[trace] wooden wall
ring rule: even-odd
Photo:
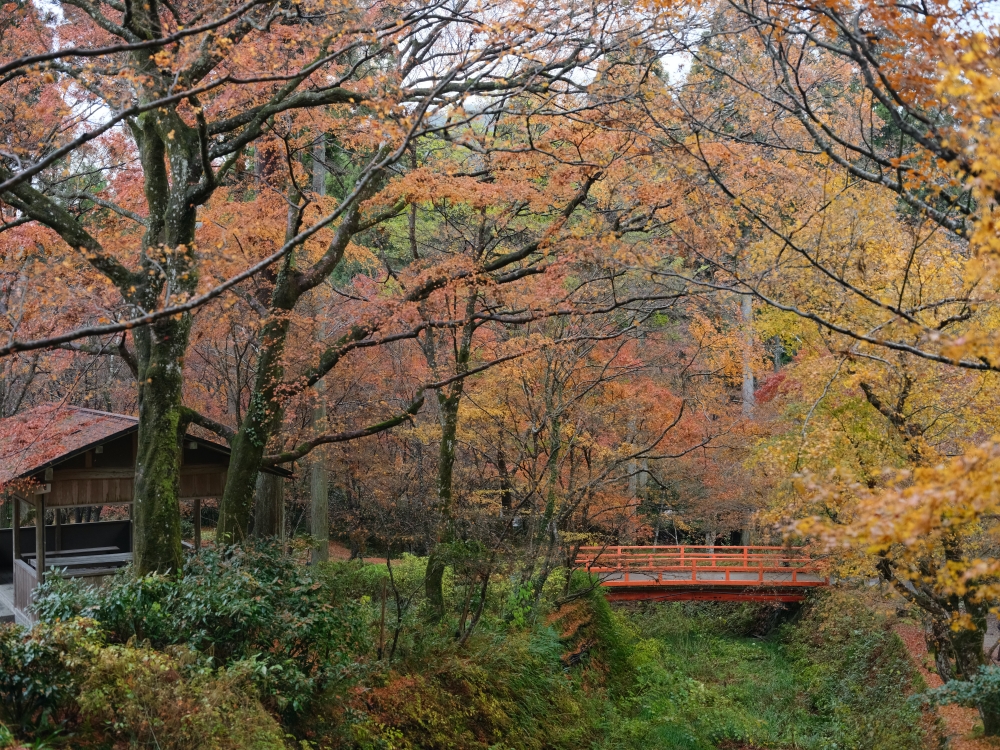
[[[44,482],[51,487],[44,500],[46,508],[123,504],[133,502],[134,473],[131,468],[115,469],[102,468],[64,469],[56,467],[51,480]],[[180,481],[180,497],[184,500],[222,497],[228,469],[225,465],[207,464],[182,467]]]

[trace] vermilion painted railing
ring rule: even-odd
[[[797,588],[827,585],[828,580],[818,569],[814,560],[797,548],[769,546],[738,546],[677,545],[673,546],[634,546],[580,547],[576,560],[577,564],[600,576],[602,585],[612,587],[672,586],[701,587],[750,586],[760,585]]]

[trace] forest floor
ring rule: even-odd
[[[991,739],[976,735],[982,732],[981,721],[977,710],[973,708],[966,708],[955,705],[939,706],[937,710],[944,726],[943,734],[946,740],[946,747],[950,750],[984,750],[1000,748],[1000,739]],[[894,630],[904,643],[916,666],[929,688],[942,686],[942,680],[937,673],[927,668],[930,661],[923,632],[918,625],[904,623],[897,623]]]

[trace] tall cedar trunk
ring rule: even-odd
[[[310,466],[310,529],[314,542],[311,558],[313,563],[326,562],[329,558],[329,537],[330,533],[327,469],[321,456]]]
[[[327,561],[329,557],[329,504],[327,471],[325,451],[321,449],[315,452],[310,467],[310,533],[314,541],[311,557],[313,564]],[[319,196],[325,195],[326,173],[325,161],[326,157],[325,135],[321,135],[314,144],[313,157],[313,191]],[[326,424],[325,381],[320,381],[316,386],[318,400],[312,414],[312,425],[315,430],[322,430]],[[324,332],[321,326],[318,335],[322,342]]]
[[[324,450],[320,449],[314,452],[310,470],[310,533],[314,541],[311,559],[313,564],[329,560],[329,503],[327,469]],[[316,385],[319,397],[317,405],[313,411],[312,418],[314,429],[321,430],[326,423],[326,410],[323,381]]]
[[[755,398],[754,377],[752,364],[753,344],[752,313],[752,294],[742,294],[741,300],[740,316],[744,329],[743,366],[742,399],[742,410],[745,417],[752,418],[755,408]]]
[[[284,480],[279,476],[260,471],[257,481],[252,533],[254,537],[262,539],[284,539],[284,504],[283,500]]]

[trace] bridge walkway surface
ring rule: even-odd
[[[645,546],[580,547],[575,563],[598,577],[609,598],[617,601],[640,600],[801,601],[812,588],[828,585],[829,580],[819,568],[815,559],[805,554],[800,548],[768,546],[670,545]]]

